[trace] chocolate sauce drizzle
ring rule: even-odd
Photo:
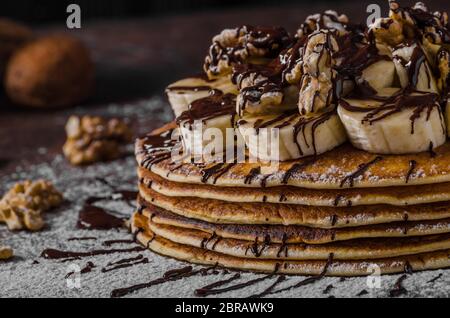
[[[101,272],[104,273],[116,270],[130,267],[135,266],[141,264],[148,264],[149,262],[148,258],[144,258],[142,254],[141,254],[137,256],[138,257],[122,259],[116,262],[112,262],[108,263],[106,267],[102,268]]]
[[[405,183],[407,184],[409,181],[412,175],[416,168],[417,164],[418,163],[414,160],[411,160],[409,163],[409,169],[406,175]]]
[[[159,135],[146,135],[144,138],[144,157],[140,164],[143,168],[149,169],[155,164],[170,158],[172,150],[176,143],[176,141],[171,138],[173,130],[169,130]]]
[[[81,268],[80,274],[85,274],[90,272],[96,267],[93,262],[88,262],[82,270]],[[72,276],[72,275],[76,273],[73,271],[66,274],[65,279],[67,279]]]
[[[41,257],[46,259],[59,260],[73,259],[76,258],[76,259],[101,255],[104,255],[118,253],[123,253],[140,252],[146,250],[145,248],[141,247],[133,247],[135,248],[123,249],[97,250],[95,250],[86,252],[82,252],[64,251],[53,249],[46,249],[41,253]]]
[[[296,163],[291,166],[285,173],[281,182],[283,184],[288,184],[289,179],[294,175],[300,171],[313,164],[314,164],[317,159],[316,158],[312,158],[314,159],[311,159],[301,163]]]
[[[247,298],[260,298],[271,294],[274,289],[281,283],[285,281],[286,277],[283,275],[279,275],[275,281],[268,287],[260,293],[251,295]]]
[[[323,270],[319,275],[310,277],[299,282],[293,285],[277,290],[274,291],[270,294],[275,294],[290,290],[307,285],[311,284],[323,278],[324,278],[327,273],[329,268],[332,264],[334,256],[335,255],[331,253],[329,256],[327,263],[325,265]]]
[[[107,240],[102,243],[103,246],[105,246],[109,247],[115,244],[134,244],[135,242],[135,240]]]
[[[158,285],[171,281],[174,281],[193,276],[200,274],[204,274],[213,269],[217,266],[202,269],[198,270],[193,270],[192,266],[187,266],[179,269],[170,270],[163,274],[163,277],[156,279],[146,283],[139,284],[124,288],[116,289],[111,292],[111,297],[114,298],[122,297],[139,290],[152,287]]]
[[[177,123],[187,123],[192,125],[196,120],[200,120],[204,121],[221,116],[227,115],[231,115],[232,127],[234,124],[234,118],[236,114],[236,96],[233,94],[224,94],[219,91],[214,91],[210,96],[196,100],[190,104],[188,109],[184,112],[176,119]]]
[[[261,174],[261,167],[255,167],[254,169],[253,167],[245,178],[244,180],[244,184],[251,184],[254,179]]]
[[[271,274],[266,276],[265,276],[251,280],[241,283],[229,286],[229,287],[222,288],[218,288],[214,289],[213,287],[209,289],[204,289],[206,288],[196,290],[197,295],[204,297],[210,295],[216,295],[235,290],[241,289],[258,283],[271,278],[274,276]],[[221,281],[216,283],[217,284],[221,284],[218,286],[222,286],[224,284],[229,283],[226,281]],[[240,276],[234,276],[232,277],[238,277],[232,280],[234,280],[240,278]]]
[[[361,176],[373,165],[379,162],[384,159],[381,156],[377,156],[372,160],[366,163],[360,164],[355,172],[351,173],[348,175],[341,181],[340,185],[341,189],[347,183],[349,183],[349,187],[354,187],[354,183],[355,179]]]
[[[403,282],[408,276],[405,274],[398,278],[398,279],[395,283],[393,289],[390,290],[389,295],[391,298],[396,297],[407,294],[407,290],[403,287]]]
[[[236,280],[240,279],[241,275],[237,273],[231,277],[227,279],[218,281],[207,285],[203,287],[199,288],[195,290],[195,295],[198,296],[203,297],[207,296],[210,292],[218,287],[220,287]]]

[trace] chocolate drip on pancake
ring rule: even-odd
[[[230,93],[224,94],[219,91],[214,91],[214,93],[207,97],[196,100],[190,104],[188,109],[184,112],[176,119],[178,124],[179,123],[186,121],[190,124],[192,124],[197,120],[203,120],[203,121],[225,115],[230,115],[234,118],[236,113],[235,109],[236,97],[235,95]],[[234,120],[231,121],[234,123]]]
[[[171,137],[173,130],[169,130],[159,135],[146,135],[144,139],[144,152],[145,150],[144,158],[141,162],[140,165],[148,170],[154,164],[158,163],[162,161],[170,158],[172,150],[176,143],[176,141],[171,139]]]
[[[405,182],[406,183],[408,183],[413,173],[416,168],[417,164],[417,161],[413,160],[412,159],[409,163],[409,169],[406,175]]]
[[[261,174],[261,167],[255,167],[254,169],[253,167],[245,178],[244,183],[247,184],[251,184],[254,179]]]
[[[354,180],[359,177],[363,175],[370,167],[371,166],[377,163],[383,159],[381,156],[377,156],[372,160],[366,163],[360,164],[357,170],[354,172],[348,175],[341,181],[340,185],[341,189],[347,182],[349,183],[349,187],[353,187],[354,185]]]

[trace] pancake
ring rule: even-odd
[[[442,234],[450,232],[450,219],[439,220],[435,221],[411,222],[397,222],[393,223],[350,228],[332,229],[321,229],[295,225],[253,225],[231,224],[215,224],[194,219],[179,216],[161,208],[146,203],[146,207],[142,211],[143,215],[150,219],[157,225],[167,225],[182,228],[198,230],[225,238],[250,241],[263,241],[269,236],[271,243],[287,244],[296,243],[319,244],[330,243],[336,241],[342,241],[361,238],[370,238],[385,237],[383,238],[420,236]]]
[[[447,201],[450,201],[450,183],[445,183],[407,187],[367,188],[332,190],[326,190],[308,189],[289,186],[266,188],[217,187],[209,185],[189,184],[169,181],[155,174],[140,168],[137,173],[141,181],[147,185],[150,185],[152,189],[161,193],[167,196],[183,196],[218,199],[218,200],[236,202],[265,202],[287,204],[297,204],[317,206],[347,206],[385,204],[401,206]]]
[[[359,150],[348,143],[316,157],[309,157],[287,162],[280,162],[272,172],[262,172],[260,163],[218,164],[211,164],[207,166],[189,163],[177,164],[171,161],[170,151],[156,157],[148,153],[149,149],[146,145],[149,137],[145,137],[136,141],[136,156],[139,165],[169,180],[182,183],[197,184],[206,183],[224,187],[246,187],[255,188],[288,185],[299,187],[315,189],[366,188],[377,187],[405,186],[431,184],[450,182],[450,141],[430,152],[404,155],[378,155]]]
[[[301,225],[316,228],[330,229],[380,224],[394,222],[437,220],[450,218],[450,202],[444,202],[422,205],[406,206],[402,207],[386,205],[356,206],[339,208],[269,203],[249,203],[229,202],[212,199],[207,199],[192,197],[172,197],[163,195],[153,190],[141,185],[138,189],[143,200],[181,216],[213,223],[224,224],[248,224]],[[186,193],[190,192],[187,186]]]
[[[373,273],[373,266],[377,266],[380,270],[380,274],[391,274],[404,272],[406,268],[407,270],[417,271],[444,268],[450,267],[450,250],[444,250],[433,252],[414,255],[381,259],[365,260],[335,260],[331,256],[327,261],[319,260],[297,261],[269,260],[257,258],[245,258],[235,257],[191,246],[184,245],[176,243],[159,236],[155,236],[148,227],[148,221],[145,217],[135,213],[131,220],[131,230],[136,234],[136,238],[140,243],[156,253],[192,263],[207,265],[218,265],[231,268],[249,271],[286,274],[309,275],[342,276],[358,276],[369,275]]]
[[[272,243],[269,235],[262,241],[249,241],[226,238],[202,231],[159,224],[149,221],[149,228],[152,232],[173,242],[214,251],[232,256],[246,258],[305,260],[326,260],[332,252],[334,259],[340,260],[369,259],[385,258],[410,255],[429,252],[450,249],[450,234],[423,236],[425,237],[412,237],[391,239],[387,238],[359,239],[323,244],[282,244]]]

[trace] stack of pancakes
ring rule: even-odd
[[[139,181],[139,209],[132,217],[131,226],[138,240],[156,253],[199,264],[215,265],[244,270],[292,274],[341,276],[368,275],[374,273],[396,273],[450,267],[450,142],[430,152],[407,155],[375,155],[346,144],[322,155],[280,163],[279,169],[272,173],[264,173],[260,165],[249,163],[215,163],[207,165],[172,162],[170,152],[175,143],[170,141],[170,132],[174,125],[170,125],[137,141],[136,147]]]

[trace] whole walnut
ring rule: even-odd
[[[23,25],[15,22],[6,18],[0,18],[0,75],[2,78],[8,61],[13,52],[30,40],[32,39],[33,35],[32,31]]]
[[[16,52],[12,57],[7,67],[5,77],[5,89],[10,99],[15,103],[27,106],[41,108],[63,107],[73,105],[87,98],[92,90],[94,78],[93,64],[87,49],[80,41],[72,37],[64,35],[52,35],[32,41]]]

